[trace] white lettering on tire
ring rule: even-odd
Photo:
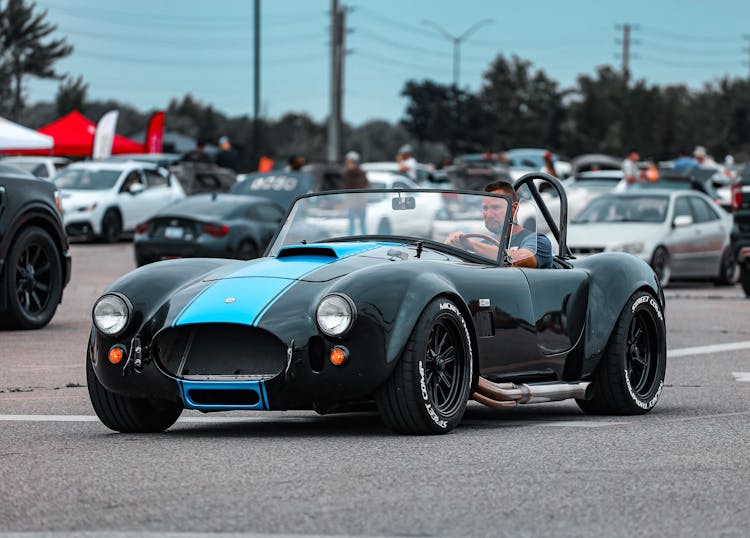
[[[623,372],[625,377],[626,385],[628,391],[634,403],[639,407],[644,410],[648,410],[654,407],[658,401],[662,392],[664,383],[662,379],[657,390],[655,394],[648,402],[644,402],[638,398],[633,389],[627,370],[625,369]]]
[[[660,308],[657,302],[649,295],[643,295],[636,300],[633,304],[631,309],[631,313],[635,313],[637,307],[644,303],[649,303],[656,313],[660,321],[663,321],[663,316]]]

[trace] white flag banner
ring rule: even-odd
[[[98,160],[105,159],[111,156],[115,133],[115,129],[119,114],[119,110],[112,110],[103,115],[97,124],[94,136],[94,141],[92,155],[92,160]]]

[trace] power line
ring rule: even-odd
[[[360,35],[379,44],[383,44],[402,51],[406,51],[424,54],[439,58],[445,58],[445,53],[430,49],[408,44],[401,41],[396,41],[369,30],[357,28],[354,34],[355,38]],[[462,59],[467,59],[479,62],[485,63],[489,60],[476,56],[462,56]]]
[[[645,47],[652,48],[660,52],[664,52],[678,54],[687,54],[699,56],[709,56],[713,55],[720,56],[725,56],[729,54],[736,54],[744,51],[739,48],[729,48],[709,50],[704,47],[697,48],[687,47],[676,47],[657,43],[653,43],[648,40],[645,40],[640,43]]]
[[[645,55],[641,54],[639,57],[640,60],[644,60],[648,62],[674,67],[694,68],[717,67],[721,66],[737,65],[740,63],[731,61],[721,62],[714,61],[698,62],[692,60],[686,61],[673,60],[650,55],[651,54]]]
[[[726,35],[706,36],[677,33],[646,25],[638,25],[650,36],[656,36],[669,39],[683,41],[702,41],[725,42],[737,42],[737,37],[730,37]]]

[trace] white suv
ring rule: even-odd
[[[176,177],[165,169],[134,161],[122,162],[88,162],[72,164],[58,174],[54,180],[60,192],[65,227],[69,236],[84,236],[88,238],[100,238],[108,243],[117,241],[121,233],[133,231],[138,223],[146,220],[167,204],[186,196]]]

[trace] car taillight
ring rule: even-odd
[[[733,183],[731,186],[731,206],[733,211],[737,210],[741,207],[742,203],[742,185],[739,183]]]
[[[225,225],[206,224],[202,227],[204,232],[214,237],[224,237],[229,231],[229,227]]]
[[[143,234],[147,232],[150,226],[151,225],[147,222],[140,224],[136,226],[135,231],[138,234]]]

